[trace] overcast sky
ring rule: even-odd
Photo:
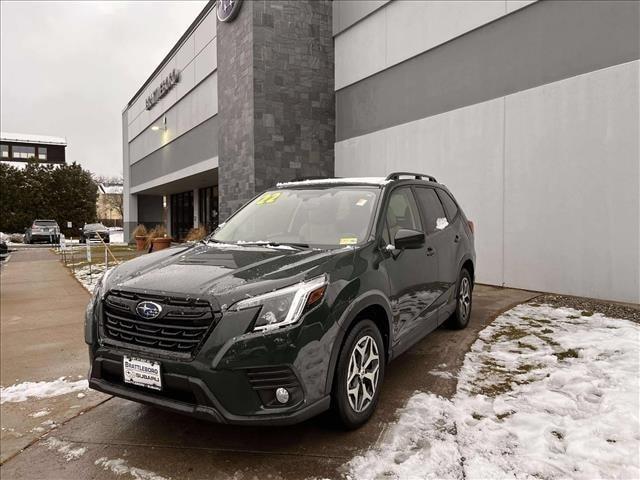
[[[121,112],[127,103],[177,41],[204,6],[207,1],[107,2],[13,2],[1,1],[0,6],[0,125],[1,131],[59,136],[67,138],[67,162],[76,161],[92,172],[108,175],[122,175],[122,143]]]

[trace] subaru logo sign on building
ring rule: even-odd
[[[229,22],[233,20],[237,15],[241,4],[241,0],[219,0],[218,2],[217,17],[219,21],[224,22]]]
[[[162,306],[154,302],[148,301],[141,301],[136,307],[136,312],[141,318],[149,320],[157,318],[160,314],[162,310]]]

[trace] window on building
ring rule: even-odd
[[[425,215],[426,225],[425,233],[430,234],[448,227],[448,220],[441,202],[433,188],[418,187],[416,190],[417,197]]]
[[[41,160],[47,160],[47,148],[45,147],[38,147],[38,159]]]
[[[438,189],[437,192],[440,199],[441,200],[446,212],[448,220],[451,222],[454,219],[458,212],[458,208],[455,202],[448,193],[443,190]]]
[[[35,147],[31,146],[13,146],[12,150],[14,159],[27,159],[35,157],[36,153],[35,151]]]
[[[199,221],[201,225],[204,225],[208,233],[214,230],[218,224],[218,186],[213,186],[211,187],[203,188],[199,190]]]
[[[0,145],[1,149],[1,157],[4,158],[8,158],[9,156],[9,149],[8,145],[3,145]]]

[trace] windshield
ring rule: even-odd
[[[92,223],[94,224],[89,224],[85,225],[84,230],[106,230],[106,227],[103,225],[99,223]]]
[[[380,190],[375,187],[334,187],[321,189],[287,189],[268,191],[258,197],[239,211],[216,231],[212,238],[217,241],[228,243],[253,243],[270,242],[280,244],[297,244],[304,246],[323,248],[359,244],[366,240],[372,220],[372,214]]]

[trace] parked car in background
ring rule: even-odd
[[[445,322],[457,330],[467,326],[471,314],[475,261],[473,225],[447,188],[428,175],[397,173],[384,178],[327,179],[284,183],[255,197],[204,240],[141,256],[108,270],[97,285],[86,313],[85,337],[90,353],[89,387],[110,394],[223,423],[275,425],[297,423],[332,407],[346,428],[357,428],[370,418],[378,401],[387,363]]]
[[[8,246],[4,237],[4,235],[0,235],[0,259],[4,259],[4,258],[8,253]]]
[[[55,220],[36,219],[29,228],[27,228],[25,232],[24,243],[31,244],[38,242],[45,243],[50,243],[54,244],[59,243],[60,235],[60,228]]]
[[[92,223],[88,224],[85,224],[82,230],[80,241],[82,243],[86,243],[87,240],[99,240],[99,236],[106,243],[110,243],[110,232],[108,228],[101,223]]]

